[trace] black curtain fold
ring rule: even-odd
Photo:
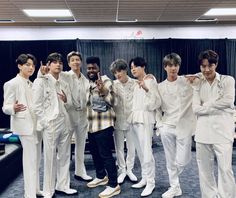
[[[202,50],[211,49],[216,51],[220,56],[218,68],[218,73],[227,74],[236,77],[236,57],[236,40],[232,39],[176,39],[168,38],[170,39],[124,40],[82,40],[78,39],[72,40],[21,41],[0,41],[0,68],[1,66],[0,80],[1,84],[0,89],[0,104],[2,108],[3,96],[3,83],[16,76],[18,69],[15,63],[17,56],[22,53],[31,53],[36,56],[38,63],[38,67],[41,60],[44,64],[48,54],[54,52],[58,52],[62,54],[65,59],[64,70],[70,70],[66,63],[66,55],[73,50],[77,51],[79,50],[82,54],[84,65],[83,63],[82,72],[86,74],[86,58],[89,56],[98,56],[101,60],[101,73],[113,78],[109,70],[110,65],[116,58],[121,58],[129,62],[130,59],[139,56],[144,57],[147,62],[147,72],[154,74],[157,80],[160,81],[164,80],[166,76],[162,64],[162,60],[165,55],[172,52],[178,53],[182,59],[182,64],[180,70],[180,74],[186,74],[199,72],[198,55]],[[9,116],[4,115],[1,110],[0,115],[0,128],[7,127],[10,125]],[[36,68],[36,71],[31,80],[33,80],[36,76],[38,68]]]

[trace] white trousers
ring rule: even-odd
[[[75,139],[75,175],[80,176],[87,175],[84,162],[84,154],[86,141],[87,133],[87,124],[81,123],[81,122],[76,126],[74,126],[72,133],[74,133]],[[79,120],[78,121],[79,123]]]
[[[142,174],[142,179],[146,180],[148,182],[146,183],[155,184],[155,161],[153,156],[152,147],[153,126],[153,124],[145,124],[147,125],[136,123],[138,124],[133,124],[132,123],[130,132],[131,132],[132,139],[134,143],[140,161]]]
[[[70,138],[69,129],[65,121],[65,117],[58,117],[54,120],[50,121],[49,125],[45,130],[43,134],[44,148],[44,180],[43,189],[45,196],[52,196],[55,191],[55,184],[57,179],[56,189],[60,189],[61,190],[70,188],[70,176],[69,172],[70,158],[70,149],[71,145]]]
[[[232,143],[224,144],[206,144],[196,143],[196,148],[197,160],[199,172],[200,186],[201,190],[202,198],[235,198],[236,196],[235,192],[236,190],[234,175],[232,169]],[[218,185],[217,185],[214,174],[214,167],[215,155],[217,160],[218,170]]]
[[[42,148],[43,136],[43,132],[39,131],[41,132],[36,132],[37,138],[36,148],[37,150],[37,168],[36,170],[38,171],[36,175],[36,193],[40,191],[41,191],[40,186],[40,177],[39,175],[40,165],[42,157]]]
[[[132,133],[128,130],[115,130],[114,133],[114,141],[116,152],[117,159],[117,163],[119,168],[118,170],[119,174],[128,172],[132,170],[134,166],[135,154],[135,147],[133,141]],[[127,156],[125,161],[124,146],[124,141],[126,137],[126,143],[128,151],[127,152]]]
[[[35,135],[21,135],[19,136],[23,149],[23,157],[22,155],[23,163],[23,167],[24,187],[24,197],[27,198],[36,198],[36,191],[39,190],[39,168],[40,160],[37,145],[37,139]]]
[[[168,173],[170,186],[173,187],[179,186],[179,176],[182,172],[183,171],[185,166],[191,161],[191,152],[192,136],[189,136],[185,138],[181,139],[177,139],[177,133],[175,128],[164,125],[160,130],[161,138],[165,154],[167,171]]]

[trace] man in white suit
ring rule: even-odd
[[[155,78],[147,78],[146,74],[145,69],[147,65],[144,59],[140,57],[136,57],[130,61],[129,65],[131,70],[132,75],[137,79],[137,83],[134,88],[133,95],[133,100],[131,109],[131,113],[127,121],[131,124],[131,135],[140,161],[142,174],[142,179],[136,184],[132,185],[132,188],[140,188],[145,187],[140,196],[150,196],[155,188],[155,161],[153,156],[152,147],[153,128],[155,123],[155,111],[160,105],[160,99],[158,93],[157,83]]]
[[[233,116],[234,110],[235,88],[235,81],[233,77],[217,73],[216,70],[218,63],[219,56],[215,51],[207,50],[200,53],[199,58],[200,69],[203,76],[198,86],[195,86],[193,100],[193,108],[194,112],[197,116],[197,122],[195,138],[196,144],[196,153],[199,172],[200,185],[202,198],[214,198],[218,197],[223,198],[236,198],[235,190],[236,192],[234,175],[232,169],[232,148],[234,137],[234,121]],[[215,179],[214,172],[214,167],[215,157],[216,157],[218,169],[218,185]]]
[[[37,128],[40,130],[44,130],[43,136],[44,146],[44,182],[43,187],[44,193],[44,197],[49,198],[54,197],[55,189],[59,193],[63,193],[69,195],[76,194],[77,190],[70,188],[70,174],[69,170],[70,160],[70,134],[71,126],[70,128],[69,117],[65,106],[71,106],[71,94],[67,83],[61,80],[59,76],[63,66],[61,53],[53,53],[48,56],[47,61],[49,68],[49,74],[42,78],[37,78],[34,82],[33,88],[34,96],[33,94],[34,111],[37,117]]]
[[[129,124],[127,120],[131,113],[131,109],[133,98],[133,94],[134,88],[137,82],[131,78],[127,75],[128,67],[127,63],[122,59],[118,59],[112,63],[109,69],[116,78],[117,79],[113,82],[113,86],[115,94],[115,103],[113,108],[115,112],[116,116],[114,136],[114,140],[117,158],[117,163],[119,168],[118,171],[119,174],[118,179],[118,183],[123,183],[124,180],[127,174],[130,180],[134,182],[137,181],[137,177],[133,174],[132,170],[134,166],[135,154],[135,147],[133,142],[133,138],[130,132],[130,128]],[[127,150],[127,155],[126,160],[124,154],[124,142],[126,138],[126,143],[128,151]]]
[[[86,140],[88,129],[87,111],[86,100],[86,90],[89,90],[89,81],[81,72],[82,61],[82,57],[80,53],[73,51],[67,55],[67,60],[68,64],[71,69],[70,71],[60,72],[60,78],[64,81],[68,83],[70,89],[72,101],[72,106],[68,110],[72,130],[70,134],[72,137],[73,133],[75,137],[75,173],[74,177],[78,180],[91,181],[93,177],[87,175],[84,163],[84,153]],[[38,73],[38,77],[43,77],[42,74],[44,75],[49,72],[47,66],[41,66],[41,67]]]
[[[161,99],[161,105],[156,117],[157,121],[157,127],[160,133],[162,142],[164,149],[166,160],[166,165],[169,177],[170,188],[164,193],[162,195],[163,198],[171,198],[182,195],[182,191],[180,187],[179,176],[183,170],[186,165],[190,162],[191,158],[191,150],[192,136],[194,132],[196,124],[196,120],[192,108],[192,102],[193,90],[190,83],[186,77],[182,76],[177,76],[179,71],[181,63],[181,59],[179,55],[175,53],[167,54],[163,59],[164,68],[167,74],[167,79],[160,83],[159,82],[158,88]]]
[[[36,59],[33,55],[29,54],[21,54],[16,61],[19,71],[16,77],[12,79],[4,84],[4,100],[2,109],[4,113],[11,116],[11,131],[15,134],[19,135],[20,140],[23,148],[23,166],[24,188],[24,198],[36,198],[36,194],[43,196],[39,189],[39,168],[41,152],[41,140],[36,131],[36,118],[32,108],[33,108],[32,97],[32,82],[28,79],[35,72]]]
[[[86,92],[89,88],[89,81],[81,72],[82,61],[82,57],[80,53],[73,51],[67,55],[67,60],[68,64],[71,69],[69,72],[61,72],[61,78],[66,81],[69,85],[72,96],[72,105],[68,111],[72,128],[72,133],[74,133],[75,139],[75,173],[74,178],[80,180],[89,181],[93,180],[91,176],[87,175],[84,163],[84,156],[85,146],[88,129],[87,111],[86,100]]]

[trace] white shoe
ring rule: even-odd
[[[121,173],[118,177],[117,181],[119,185],[120,184],[123,183],[126,176],[126,173]]]
[[[87,186],[90,188],[92,188],[102,185],[106,185],[108,183],[108,179],[106,175],[103,179],[96,178],[90,182],[88,184],[87,182]]]
[[[153,191],[155,188],[155,184],[151,184],[147,183],[146,187],[144,189],[141,194],[142,197],[151,195]]]
[[[36,196],[39,197],[44,197],[43,191],[38,190],[36,193]]]
[[[44,198],[51,198],[55,197],[55,193],[52,195],[46,193],[42,193],[44,194]]]
[[[120,187],[118,184],[117,186],[113,188],[109,186],[107,186],[105,190],[100,193],[99,196],[101,198],[107,198],[112,197],[119,194],[121,191]]]
[[[178,186],[176,187],[170,187],[166,192],[162,194],[162,198],[175,198],[173,197],[178,196],[182,195],[182,191],[180,187]]]
[[[82,174],[84,175],[74,175],[74,178],[77,180],[90,181],[92,181],[92,177],[86,174]]]
[[[147,183],[145,179],[141,179],[141,181],[136,184],[134,184],[133,183],[132,188],[140,188],[144,187]]]
[[[77,190],[70,188],[66,189],[56,189],[56,193],[69,195],[73,195],[78,193]]]
[[[138,180],[136,176],[134,175],[132,171],[128,171],[127,174],[127,175],[132,182],[136,182]]]

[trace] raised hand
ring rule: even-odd
[[[63,93],[57,93],[59,97],[59,99],[61,99],[65,104],[67,102],[67,98],[66,95],[63,90],[60,91]]]
[[[108,90],[104,87],[104,83],[103,82],[100,75],[100,72],[97,73],[98,78],[95,82],[99,91],[99,94],[102,96],[104,96],[108,94],[109,90]]]
[[[142,81],[137,81],[137,83],[138,83],[140,88],[143,88],[147,93],[149,90],[146,85],[144,80],[140,80]]]
[[[23,104],[19,104],[17,99],[13,107],[15,112],[15,113],[23,111],[24,111],[28,108]]]
[[[42,74],[43,75],[48,74],[49,70],[49,62],[45,65],[44,66],[41,60],[40,62],[40,70]]]
[[[97,86],[98,89],[101,90],[102,90],[103,86],[104,88],[104,83],[103,82],[100,75],[100,72],[97,73],[98,78],[95,82]]]

